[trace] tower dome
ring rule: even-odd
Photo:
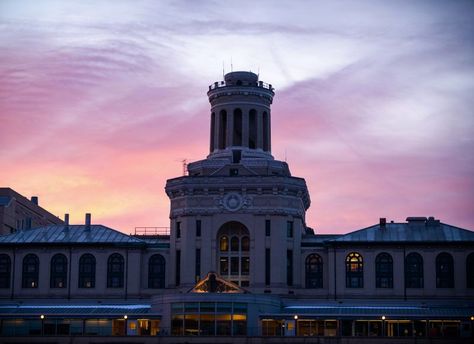
[[[251,72],[238,71],[225,74],[224,81],[216,82],[209,86],[208,96],[211,107],[210,158],[220,158],[239,151],[242,156],[252,156],[271,159],[271,111],[270,106],[273,100],[274,92],[272,85],[258,80],[258,75]]]

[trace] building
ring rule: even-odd
[[[168,180],[165,188],[171,203],[170,214],[171,227],[169,236],[130,236],[101,225],[92,224],[88,213],[84,225],[65,224],[45,226],[32,231],[21,231],[0,237],[0,303],[1,335],[20,340],[54,336],[75,335],[77,342],[108,342],[111,336],[126,336],[127,342],[184,342],[204,336],[214,336],[213,341],[245,342],[250,335],[260,341],[287,342],[306,336],[316,337],[320,343],[330,342],[331,337],[343,337],[346,343],[361,341],[384,342],[385,337],[403,337],[403,342],[428,342],[435,337],[444,342],[470,342],[474,336],[474,232],[443,223],[432,217],[409,217],[405,223],[394,223],[381,219],[375,225],[343,235],[319,235],[306,225],[305,212],[310,207],[310,199],[304,179],[292,176],[287,163],[275,160],[271,153],[271,105],[275,91],[251,72],[233,72],[209,87],[210,115],[210,152],[207,158],[188,165],[188,175]]]
[[[39,199],[36,195],[29,200],[20,194],[9,188],[0,188],[0,235],[13,233],[19,230],[30,229],[53,224],[63,224],[63,221],[43,208],[39,206]]]

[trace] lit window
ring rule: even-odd
[[[65,288],[67,279],[67,257],[63,254],[55,254],[51,260],[50,277],[50,288]]]
[[[34,254],[29,254],[24,257],[23,261],[22,288],[38,288],[39,272],[39,261],[38,257]]]
[[[78,288],[95,288],[95,282],[96,262],[95,257],[91,254],[84,254],[80,257],[79,264],[79,281]]]
[[[363,258],[359,253],[353,252],[347,255],[346,260],[346,288],[363,288]]]

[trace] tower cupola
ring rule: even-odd
[[[210,158],[219,158],[233,154],[252,156],[272,159],[271,154],[271,111],[270,106],[273,100],[274,92],[272,85],[258,80],[258,75],[251,72],[238,71],[225,74],[224,81],[216,82],[209,86],[208,96],[211,107]]]

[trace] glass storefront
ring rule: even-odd
[[[244,303],[220,302],[190,302],[188,303],[173,303],[171,307],[172,314],[171,329],[171,334],[177,336],[185,335],[188,336],[229,336],[246,335],[247,323],[247,305]]]

